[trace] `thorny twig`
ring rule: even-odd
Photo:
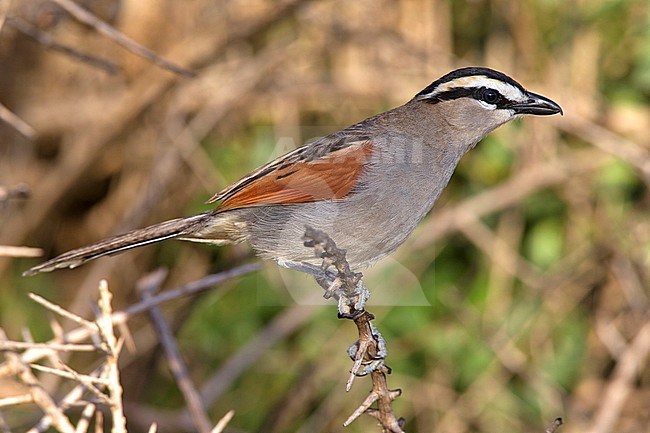
[[[325,232],[307,227],[304,237],[306,246],[314,248],[316,256],[323,259],[320,276],[315,276],[316,280],[325,290],[325,298],[334,297],[339,299],[339,317],[353,320],[358,328],[359,340],[347,350],[354,362],[346,388],[348,392],[355,377],[370,374],[372,382],[372,390],[364,401],[342,425],[347,426],[364,413],[376,418],[385,433],[403,433],[404,418],[396,419],[391,402],[401,395],[401,389],[392,390],[388,389],[386,377],[392,370],[383,363],[386,356],[385,342],[371,322],[375,317],[359,305],[359,300],[363,298],[362,306],[370,295],[362,282],[362,274],[352,272],[346,257],[346,251],[337,247],[335,243]],[[557,418],[545,429],[544,433],[555,433],[562,424],[562,418]],[[341,314],[341,300],[346,303],[348,314]],[[333,275],[328,269],[332,266],[338,271]],[[376,402],[377,408],[370,407]]]
[[[370,374],[372,382],[372,390],[365,400],[345,422],[343,426],[348,426],[364,412],[376,418],[385,432],[402,433],[404,418],[397,419],[392,408],[392,401],[401,394],[401,390],[388,390],[386,375],[392,371],[383,362],[386,355],[385,342],[370,321],[375,317],[363,308],[368,295],[367,290],[361,280],[363,274],[352,272],[346,258],[346,252],[336,246],[335,242],[324,232],[307,227],[304,238],[306,247],[314,247],[315,255],[323,260],[321,277],[316,277],[317,282],[325,289],[325,297],[334,297],[339,299],[339,317],[353,320],[359,331],[359,340],[347,351],[355,362],[345,389],[349,390],[356,375]],[[338,271],[334,277],[327,271],[332,266]],[[377,401],[377,409],[370,408]]]

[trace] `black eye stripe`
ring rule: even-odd
[[[514,103],[508,99],[495,89],[487,87],[461,87],[438,93],[422,100],[426,102],[434,104],[443,101],[447,101],[467,97],[493,105],[494,105],[498,108],[505,108]],[[496,95],[496,100],[487,100],[486,96],[487,91],[492,92]]]

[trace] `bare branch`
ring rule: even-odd
[[[40,343],[21,342],[0,340],[0,350],[13,350],[32,349],[48,351],[60,351],[64,352],[75,351],[86,352],[95,351],[99,348],[90,344],[62,344],[54,342]]]
[[[97,320],[97,323],[106,353],[107,376],[109,380],[108,390],[111,402],[110,406],[112,415],[113,433],[126,433],[126,420],[124,416],[122,398],[122,389],[119,378],[118,359],[121,344],[120,344],[115,336],[113,328],[111,300],[112,296],[108,289],[108,285],[106,280],[101,280],[99,286],[100,298],[99,302],[100,310],[100,315]]]
[[[183,395],[196,428],[201,433],[209,433],[211,429],[211,423],[207,415],[199,393],[191,379],[171,331],[162,313],[158,307],[154,306],[149,308],[149,315],[165,353],[168,365]],[[145,301],[151,299],[159,288],[163,280],[162,275],[158,276],[154,275],[142,279],[138,285],[138,290],[141,294],[142,300]]]
[[[150,307],[185,296],[199,293],[228,280],[259,270],[263,265],[259,262],[242,265],[216,274],[212,274],[200,279],[186,284],[175,289],[169,290],[148,300],[130,306],[121,311],[113,312],[112,317],[113,325],[117,326],[128,321],[134,315],[144,312]],[[71,344],[59,344],[56,340],[45,343],[21,343],[22,347],[29,349],[20,356],[27,363],[33,363],[53,350],[80,350],[87,351],[96,350],[96,346]],[[83,341],[93,334],[88,327],[80,327],[66,333],[64,337],[65,341],[72,343]],[[7,374],[8,366],[0,365],[0,376]]]
[[[103,433],[103,413],[102,411],[98,411],[96,412],[95,421],[95,433]]]
[[[41,248],[37,248],[20,246],[12,246],[0,245],[0,257],[20,257],[27,258],[36,257],[40,257],[43,255],[43,251]]]
[[[86,388],[83,384],[79,384],[66,394],[59,404],[59,407],[63,410],[65,410],[77,402],[81,399]],[[52,424],[52,419],[49,415],[45,415],[33,428],[27,432],[30,433],[42,432],[48,429]],[[103,375],[106,367],[102,365],[102,366],[89,374],[94,377]],[[101,411],[99,411],[96,416],[101,416]]]
[[[587,431],[590,433],[604,433],[613,431],[615,423],[618,418],[633,385],[634,378],[645,364],[650,352],[650,321],[647,321],[644,325],[638,332],[636,336],[620,356],[611,380],[600,399],[601,403],[600,409],[595,417],[592,427]]]
[[[22,361],[19,355],[9,350],[5,352],[7,360],[12,366],[13,370],[17,372],[17,376],[24,385],[28,387],[30,393],[34,401],[45,413],[51,417],[52,423],[57,429],[63,433],[74,433],[74,428],[66,416],[44,389],[27,365]],[[0,328],[0,343],[5,343],[7,339],[4,331]]]
[[[36,130],[26,122],[17,115],[8,109],[4,104],[0,103],[0,119],[8,124],[25,137],[30,140],[34,139],[36,135]]]
[[[86,433],[90,425],[90,420],[95,412],[96,408],[95,404],[88,404],[84,409],[76,427],[75,433]]]
[[[88,25],[130,51],[150,61],[158,66],[177,74],[189,78],[194,78],[196,74],[161,57],[151,50],[141,45],[116,29],[112,26],[98,18],[94,15],[71,0],[52,0],[81,22]]]
[[[108,381],[107,379],[78,373],[66,366],[66,370],[62,370],[37,364],[30,364],[30,368],[37,370],[56,375],[64,378],[76,380],[76,381],[85,385],[93,384],[108,385]]]
[[[52,36],[30,23],[17,17],[11,17],[7,19],[7,23],[24,35],[32,39],[41,45],[51,50],[56,51],[111,74],[116,74],[119,70],[116,64],[109,61],[81,51],[63,44],[56,42]],[[27,138],[33,138],[33,134],[32,136]]]
[[[33,396],[30,394],[25,394],[27,395],[22,395],[4,398],[0,399],[0,407],[10,406],[34,402]]]
[[[34,301],[41,305],[47,309],[82,326],[86,327],[92,331],[97,331],[97,326],[96,324],[81,317],[71,312],[70,312],[59,306],[34,293],[29,293],[29,297]]]
[[[210,433],[222,433],[234,415],[234,410],[231,410],[225,414],[219,421],[215,426]]]

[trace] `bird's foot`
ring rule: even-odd
[[[372,336],[375,342],[376,351],[374,354],[368,353],[369,341],[356,341],[347,349],[347,353],[354,362],[353,368],[351,373],[357,376],[364,376],[380,369],[385,366],[384,364],[387,353],[386,343],[384,339],[377,329],[369,322],[371,330]]]

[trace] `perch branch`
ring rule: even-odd
[[[314,248],[315,256],[322,259],[321,276],[315,275],[316,280],[325,290],[325,298],[334,297],[339,299],[339,317],[353,320],[358,329],[359,340],[348,349],[348,353],[354,361],[353,367],[346,385],[346,391],[350,389],[355,377],[370,374],[372,382],[372,390],[366,399],[345,422],[343,426],[348,426],[364,412],[377,419],[385,433],[403,433],[404,419],[396,419],[391,402],[401,394],[401,390],[388,390],[386,376],[392,371],[383,363],[386,356],[385,341],[371,323],[374,316],[363,308],[369,294],[362,281],[362,274],[352,271],[346,257],[346,251],[337,247],[335,243],[325,232],[307,227],[304,237],[306,247]],[[333,275],[327,270],[333,266],[337,272]],[[376,402],[377,408],[370,408]]]

